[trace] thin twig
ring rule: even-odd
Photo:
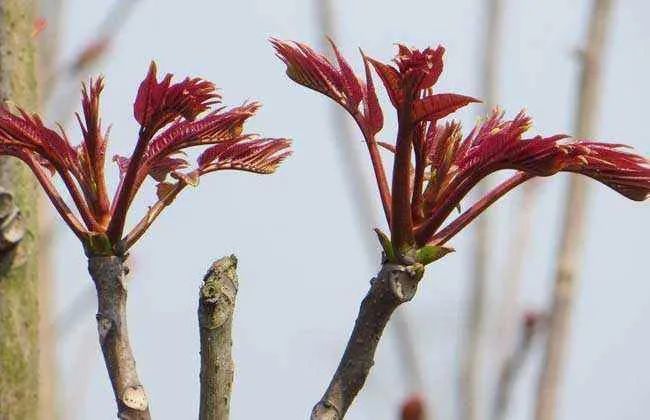
[[[375,278],[371,280],[371,287],[361,304],[357,319],[344,353],[329,385],[321,400],[314,406],[311,417],[312,420],[342,420],[354,399],[363,386],[373,364],[375,351],[388,321],[395,310],[401,304],[409,301],[414,297],[422,273],[415,271],[411,267],[394,264],[385,263]]]
[[[59,394],[57,384],[58,380],[57,351],[57,340],[56,331],[51,326],[53,316],[54,298],[54,282],[52,258],[54,227],[54,219],[48,199],[45,195],[40,194],[38,205],[38,217],[39,231],[38,244],[39,282],[40,286],[38,290],[39,294],[39,350],[39,419],[48,420],[60,418],[60,411],[57,405]],[[40,99],[47,95],[51,88],[47,83],[49,78],[44,76],[54,67],[59,52],[63,0],[40,0],[38,3],[40,15],[46,19],[47,25],[45,32],[37,36],[36,41],[37,51],[37,71],[39,94]]]
[[[545,324],[545,317],[538,313],[526,313],[523,317],[521,324],[519,341],[510,352],[503,362],[500,368],[499,377],[492,416],[493,420],[500,420],[505,418],[510,401],[513,387],[524,363],[527,356],[530,352],[533,341],[542,331]]]
[[[126,305],[127,301],[127,290],[126,269],[123,257],[112,256],[89,257],[88,264],[89,271],[96,287],[98,300],[97,324],[100,344],[113,389],[118,410],[118,418],[132,420],[150,420],[149,405],[145,391],[137,375],[135,360],[130,346],[127,327]]]
[[[500,277],[503,281],[503,294],[499,306],[497,322],[498,353],[497,358],[500,373],[495,392],[495,402],[503,407],[508,407],[511,393],[509,389],[503,389],[504,386],[511,386],[508,382],[501,380],[505,371],[509,370],[512,356],[511,349],[516,345],[515,340],[517,324],[521,312],[518,306],[518,299],[524,263],[525,255],[532,238],[531,229],[533,225],[534,205],[537,194],[538,183],[535,178],[523,185],[519,204],[516,209],[514,217],[512,233],[509,235],[512,239],[507,253],[506,264]],[[495,406],[493,410],[495,420],[501,419],[505,414],[505,409]]]
[[[358,163],[358,154],[354,147],[354,137],[346,120],[346,115],[335,106],[330,106],[332,125],[338,132],[339,139],[336,149],[340,151],[339,155],[343,165],[348,193],[354,203],[356,211],[358,234],[362,239],[369,267],[376,263],[374,257],[377,251],[377,244],[374,240],[374,236],[368,234],[368,227],[372,228],[381,225],[373,206],[374,198],[365,181],[367,177],[363,169],[364,165]],[[414,338],[409,327],[410,323],[406,310],[399,310],[393,315],[394,323],[393,331],[396,337],[395,341],[405,377],[411,392],[417,393],[423,391],[422,364],[418,356]],[[323,35],[335,40],[337,34],[331,0],[316,0],[318,19]],[[322,50],[327,51],[331,47],[322,36]]]
[[[486,214],[476,221],[474,229],[474,252],[468,303],[468,316],[464,350],[461,361],[460,391],[461,395],[460,418],[464,420],[477,420],[480,407],[480,397],[478,388],[480,383],[481,365],[480,359],[483,333],[483,321],[485,306],[488,271],[489,236],[490,224]],[[502,8],[501,0],[489,0],[484,3],[487,11],[486,28],[484,50],[483,76],[482,80],[484,101],[488,110],[493,107],[496,100],[498,77],[497,79],[500,45],[501,12]],[[490,187],[487,179],[477,184],[477,193],[480,197],[485,195]]]
[[[232,255],[220,259],[213,263],[203,280],[203,284],[200,289],[198,313],[201,355],[200,390],[200,401],[199,420],[228,420],[229,416],[230,402],[234,370],[234,364],[232,356],[232,321],[238,287],[237,270],[237,258]]]
[[[544,363],[539,380],[535,418],[539,420],[551,420],[555,418],[561,376],[564,366],[570,330],[571,315],[584,239],[587,211],[587,190],[585,182],[576,176],[572,176],[567,196],[561,240],[556,265],[555,281],[549,329],[544,358]],[[596,129],[597,111],[599,105],[603,55],[606,43],[613,0],[594,0],[588,31],[586,48],[583,53],[582,71],[579,89],[579,98],[576,113],[575,132],[577,137],[590,138]]]

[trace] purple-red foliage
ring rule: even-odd
[[[511,120],[504,119],[504,113],[497,109],[464,136],[457,121],[440,122],[444,117],[477,100],[471,97],[452,93],[434,93],[433,89],[443,70],[444,47],[428,48],[421,51],[398,44],[398,51],[391,64],[362,55],[365,72],[364,78],[357,76],[333,44],[336,63],[301,43],[271,39],[278,56],[287,65],[287,75],[297,83],[327,95],[346,109],[355,119],[367,143],[386,218],[390,227],[392,244],[398,259],[428,245],[441,246],[501,196],[533,176],[549,176],[561,171],[586,175],[610,187],[628,198],[639,201],[646,199],[650,193],[650,165],[648,160],[630,151],[623,145],[571,139],[564,135],[525,137],[532,124],[531,119],[522,111]],[[504,169],[519,171],[514,176],[497,187],[441,230],[443,224],[471,189],[488,174]],[[383,114],[374,87],[370,66],[377,73],[397,114],[398,125],[395,143],[377,141],[376,136],[383,126]],[[393,170],[390,188],[378,149],[379,145],[393,154]]]
[[[197,186],[200,176],[211,172],[234,169],[263,174],[272,173],[290,153],[290,140],[261,138],[253,134],[243,134],[243,125],[261,106],[256,102],[228,109],[224,107],[211,110],[221,99],[213,83],[199,78],[187,78],[179,82],[173,82],[171,73],[166,75],[158,82],[156,67],[153,62],[138,90],[133,109],[134,116],[140,127],[135,148],[130,157],[115,156],[113,160],[117,163],[121,176],[121,182],[112,200],[108,196],[104,172],[108,135],[101,127],[99,101],[104,84],[101,77],[82,87],[82,115],[77,115],[83,139],[77,147],[72,145],[61,127],[57,131],[47,128],[37,115],[30,115],[18,107],[14,113],[6,106],[0,107],[0,154],[14,156],[22,160],[31,168],[62,217],[91,253],[125,252],[144,232],[159,213],[187,185]],[[148,175],[157,182],[158,201],[132,231],[124,236],[124,224],[130,205]],[[49,179],[55,174],[60,175],[76,207],[81,220],[70,209]],[[195,165],[189,163],[185,151],[197,145],[204,148]]]

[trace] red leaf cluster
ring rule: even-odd
[[[95,246],[97,236],[105,236],[112,248],[101,252],[124,252],[143,234],[160,212],[187,185],[197,185],[200,176],[210,172],[233,169],[264,174],[272,173],[290,153],[290,142],[285,139],[265,139],[252,134],[243,134],[244,123],[261,107],[257,102],[228,109],[224,107],[209,111],[221,99],[212,83],[199,78],[190,78],[174,83],[170,73],[158,81],[155,66],[152,62],[147,75],[140,85],[134,104],[134,116],[140,127],[134,151],[130,157],[114,156],[121,175],[121,181],[112,201],[107,194],[104,170],[108,134],[101,129],[99,102],[104,80],[99,78],[82,89],[82,115],[77,115],[83,139],[80,145],[72,146],[61,128],[59,133],[46,127],[37,115],[30,115],[19,108],[13,113],[7,106],[0,107],[0,154],[16,156],[28,164],[66,222],[83,242],[89,252],[100,252]],[[127,213],[134,197],[148,175],[158,182],[159,200],[131,232],[124,236],[124,225]],[[59,174],[72,198],[81,220],[71,211],[55,188],[49,177]],[[193,169],[187,159],[186,150],[196,146],[205,147]]]
[[[368,146],[382,202],[391,231],[391,241],[400,258],[428,244],[440,245],[446,242],[503,194],[533,176],[549,176],[561,171],[582,174],[601,182],[632,200],[645,200],[650,193],[650,165],[647,159],[625,150],[623,145],[573,140],[564,135],[523,137],[532,124],[530,118],[521,112],[513,120],[504,120],[504,113],[497,110],[463,137],[460,124],[454,121],[443,123],[439,121],[459,109],[477,100],[471,97],[452,93],[433,93],[433,88],[442,73],[444,48],[413,49],[400,44],[392,65],[363,55],[366,74],[363,84],[334,45],[334,52],[339,67],[304,44],[272,39],[278,55],[287,66],[287,74],[296,82],[325,94],[341,104],[355,119],[360,127]],[[394,143],[378,142],[375,137],[382,125],[370,126],[369,121],[384,121],[373,86],[368,64],[373,67],[383,84],[398,118],[397,136]],[[488,174],[504,169],[520,171],[481,199],[466,212],[441,229],[442,225],[471,189]],[[378,144],[394,154],[391,188],[386,178],[383,162],[377,151]],[[357,109],[360,100],[372,111],[361,114]]]

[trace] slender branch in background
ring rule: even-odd
[[[54,280],[52,258],[52,245],[54,233],[53,215],[49,206],[49,200],[41,193],[38,203],[38,213],[39,237],[38,245],[39,251],[38,266],[39,274],[39,377],[39,419],[44,420],[50,420],[57,417],[55,414],[59,412],[57,404],[58,394],[57,362],[57,340],[56,331],[51,327],[54,303]]]
[[[0,160],[0,188],[4,210],[0,216],[0,419],[34,419],[38,417],[38,343],[38,234],[36,181],[25,164],[12,157],[2,156]],[[37,87],[35,63],[35,52],[32,35],[34,22],[35,1],[31,0],[2,0],[0,4],[0,102],[10,99],[30,112],[37,111]]]
[[[493,419],[498,420],[505,418],[506,410],[510,403],[511,393],[510,387],[512,380],[510,380],[513,360],[512,348],[520,349],[521,345],[516,343],[516,334],[521,316],[518,300],[526,251],[532,240],[532,233],[534,209],[539,186],[539,179],[532,179],[522,185],[518,205],[515,210],[512,232],[509,236],[511,238],[503,272],[499,278],[503,278],[503,294],[499,306],[497,318],[497,358],[499,375],[495,391],[495,404],[493,408]],[[503,380],[506,375],[508,380]]]
[[[469,286],[469,296],[467,302],[467,325],[460,370],[460,420],[476,420],[481,409],[481,397],[479,392],[482,368],[481,360],[484,316],[488,275],[488,263],[490,240],[490,225],[488,216],[484,215],[476,221],[474,229],[474,254],[472,260],[471,282]],[[490,111],[494,106],[497,98],[498,68],[500,53],[500,34],[502,15],[502,0],[487,0],[485,3],[486,13],[484,45],[482,47],[483,52],[482,87],[486,110]],[[484,197],[490,189],[488,178],[477,185],[476,193],[478,197]]]
[[[90,41],[86,43],[80,52],[68,62],[63,64],[59,67],[55,65],[51,66],[51,72],[43,75],[44,85],[42,92],[42,102],[48,105],[47,108],[55,108],[49,104],[57,87],[65,82],[70,81],[77,83],[79,79],[84,78],[87,73],[105,57],[110,50],[111,44],[125,25],[139,0],[115,0],[110,9],[95,31]],[[76,96],[66,94],[64,98],[56,100],[57,108],[56,120],[65,121],[73,114],[69,111],[74,108]]]
[[[352,402],[363,386],[373,364],[375,351],[388,321],[397,307],[403,303],[410,301],[415,295],[422,273],[414,271],[412,267],[389,263],[384,263],[380,271],[375,278],[371,280],[370,290],[362,301],[357,319],[346,348],[338,367],[325,393],[319,402],[314,406],[311,417],[312,420],[339,420],[343,419]]]
[[[499,350],[499,363],[503,363],[508,356],[511,348],[514,344],[516,330],[520,313],[518,305],[518,299],[525,256],[532,239],[533,217],[539,183],[537,179],[533,179],[522,185],[518,203],[514,212],[509,248],[506,255],[504,268],[502,274],[499,278],[503,279],[503,295],[500,302],[497,323],[497,334]]]
[[[567,194],[561,238],[558,252],[549,329],[542,369],[539,380],[535,418],[539,420],[555,420],[561,377],[564,369],[566,353],[570,334],[571,314],[575,295],[584,240],[587,212],[587,184],[576,176],[572,176]],[[613,0],[594,0],[589,23],[586,46],[582,56],[582,68],[576,113],[575,130],[576,136],[580,138],[591,138],[596,130],[597,112],[600,102],[603,57],[607,39]]]
[[[91,328],[85,328],[74,351],[73,362],[70,371],[75,373],[73,383],[67,387],[71,390],[65,398],[59,411],[62,413],[58,418],[68,420],[84,420],[84,416],[83,412],[85,408],[83,402],[87,401],[88,396],[94,377],[94,367],[97,361],[95,343],[96,332]]]
[[[203,280],[203,284],[200,288],[198,314],[200,336],[201,360],[200,383],[200,401],[199,420],[228,420],[234,370],[234,364],[232,356],[232,322],[238,285],[237,272],[237,258],[232,255],[220,259],[213,263]]]
[[[145,391],[137,375],[134,356],[129,343],[126,312],[127,296],[127,289],[126,270],[123,257],[113,256],[99,256],[88,258],[88,268],[96,288],[98,300],[97,324],[100,344],[113,389],[115,398],[118,408],[118,418],[133,420],[150,420],[149,405]]]
[[[498,385],[493,408],[492,419],[497,420],[505,419],[511,398],[512,390],[518,376],[527,356],[530,352],[531,346],[534,340],[543,330],[545,323],[545,317],[541,314],[533,312],[524,313],[523,320],[520,324],[520,333],[519,342],[510,350],[510,354],[506,357],[500,368]]]
[[[336,149],[340,151],[339,156],[343,169],[349,196],[354,205],[356,212],[358,235],[362,239],[368,266],[372,267],[376,262],[374,257],[377,253],[377,244],[373,235],[369,235],[367,227],[374,228],[381,225],[374,208],[375,197],[366,184],[366,165],[361,163],[355,146],[355,140],[346,119],[347,116],[334,105],[329,105],[333,127],[337,127],[339,140]],[[398,354],[410,393],[422,392],[424,385],[422,364],[418,355],[414,338],[412,334],[407,309],[403,308],[396,311],[392,318],[394,326],[389,330],[394,332]],[[337,41],[337,32],[334,20],[332,0],[315,0],[319,25],[323,34],[321,48],[327,52],[330,48],[330,44],[326,41],[326,37]]]
[[[54,280],[52,258],[52,246],[55,228],[53,214],[49,206],[49,201],[46,195],[40,193],[38,205],[39,240],[38,244],[39,254],[39,323],[39,386],[39,419],[44,420],[58,419],[61,412],[58,402],[57,350],[57,339],[56,330],[51,328],[54,304]],[[38,60],[37,72],[40,101],[53,88],[47,84],[53,78],[45,76],[55,67],[60,45],[61,14],[63,7],[63,0],[39,0],[39,14],[48,23],[43,32],[36,37]]]

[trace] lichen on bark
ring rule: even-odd
[[[38,334],[37,253],[36,246],[37,224],[36,214],[37,204],[37,193],[35,180],[24,164],[13,158],[1,157],[0,162],[0,186],[11,193],[24,223],[25,232],[18,245],[0,252],[0,419],[36,419],[38,406]],[[0,101],[10,100],[28,110],[36,110],[36,83],[33,39],[31,35],[34,19],[34,3],[30,0],[0,0]]]
[[[232,255],[220,259],[213,263],[204,278],[199,294],[198,318],[200,334],[201,362],[200,381],[201,382],[199,420],[228,420],[233,379],[234,375],[234,364],[232,356],[232,322],[236,296],[238,288],[237,267],[237,258]]]

